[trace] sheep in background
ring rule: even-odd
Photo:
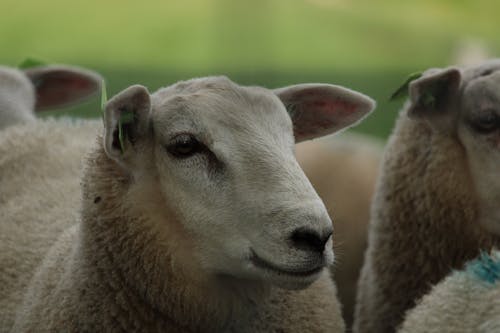
[[[23,70],[2,66],[0,66],[0,130],[15,124],[30,122],[35,120],[35,111],[67,106],[78,102],[92,95],[100,90],[102,79],[97,73],[77,67],[60,65],[50,65],[31,68]]]
[[[83,167],[83,160],[102,125],[102,121],[89,121],[62,119],[42,119],[9,127],[0,131],[0,332],[7,332],[12,325],[17,304],[21,302],[28,284],[34,271],[46,253],[47,248],[62,231],[72,224],[71,217],[75,216],[80,204],[80,180]]]
[[[409,87],[410,99],[401,113],[387,147],[373,203],[367,251],[359,285],[354,327],[356,332],[393,332],[402,321],[406,311],[414,306],[416,301],[453,270],[462,268],[465,262],[478,256],[479,252],[500,245],[500,238],[491,232],[498,230],[500,193],[499,165],[500,161],[500,60],[491,60],[479,66],[460,70],[456,68],[436,69],[429,70],[420,78],[412,82]]]
[[[179,83],[150,95],[143,86],[133,86],[114,97],[106,106],[104,139],[99,140],[87,160],[87,166],[82,181],[82,207],[58,219],[38,218],[38,209],[31,210],[32,202],[22,202],[26,220],[13,222],[7,206],[0,206],[6,223],[0,224],[0,252],[8,259],[14,253],[24,260],[34,255],[42,262],[35,272],[29,269],[2,275],[1,285],[13,285],[9,280],[33,275],[21,305],[16,297],[0,297],[0,309],[15,309],[16,317],[12,331],[49,330],[91,331],[114,330],[183,331],[274,331],[280,329],[287,332],[344,331],[333,284],[322,268],[332,260],[330,235],[331,222],[321,201],[299,167],[293,155],[292,122],[297,141],[328,134],[356,122],[373,108],[373,102],[367,97],[339,87],[326,85],[302,85],[276,90],[275,94],[264,88],[238,86],[225,78],[205,78]],[[55,187],[48,187],[43,194],[62,198],[57,214],[65,210],[64,204],[79,196]],[[0,133],[0,145],[7,137],[12,149],[18,139],[32,132]],[[45,229],[35,234],[29,233],[34,224],[43,224]],[[16,241],[30,239],[42,239],[36,249],[30,246],[31,242]],[[2,330],[9,330],[12,318],[6,318]],[[286,115],[285,105],[292,119]]]
[[[485,333],[500,332],[500,251],[494,251],[490,254],[483,254],[477,259],[467,264],[465,271],[455,271],[443,281],[432,288],[431,292],[422,299],[415,308],[408,312],[401,329],[397,332],[404,333],[467,333],[472,332]]]
[[[336,255],[335,265],[330,269],[338,290],[339,299],[342,305],[343,316],[347,327],[352,326],[354,308],[358,277],[363,263],[363,256],[366,248],[370,206],[374,190],[383,148],[383,142],[375,138],[355,133],[341,133],[337,135],[301,143],[296,146],[296,157],[304,172],[323,201],[333,221],[334,230],[333,245]]]

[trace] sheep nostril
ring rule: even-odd
[[[323,252],[326,244],[333,232],[329,231],[323,235],[321,235],[316,231],[306,228],[298,228],[292,232],[290,239],[293,246],[299,249],[318,252]]]

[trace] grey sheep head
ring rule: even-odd
[[[409,87],[410,101],[408,112],[409,117],[426,121],[437,135],[445,135],[454,137],[464,147],[466,154],[466,159],[463,163],[468,163],[480,205],[480,222],[489,231],[500,235],[500,59],[496,59],[485,62],[479,66],[462,69],[453,67],[442,69],[430,69],[420,78],[412,82]]]

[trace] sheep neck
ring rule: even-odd
[[[138,307],[144,308],[140,313],[156,313],[155,319],[144,317],[144,321],[161,319],[169,327],[176,326],[183,331],[222,331],[233,325],[235,321],[249,320],[258,302],[267,291],[260,283],[235,281],[235,279],[209,276],[193,263],[197,262],[192,253],[195,247],[175,216],[168,211],[168,205],[159,191],[154,190],[154,186],[142,186],[139,193],[131,192],[130,179],[106,155],[100,144],[89,156],[83,181],[82,242],[89,255],[86,259],[89,267],[99,268],[100,281],[117,292],[130,294],[126,297],[133,306],[124,306],[136,311]]]

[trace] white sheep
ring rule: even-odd
[[[489,251],[492,247],[500,245],[500,237],[491,233],[499,230],[500,211],[497,206],[500,201],[500,179],[499,175],[500,155],[500,60],[491,60],[479,66],[461,70],[456,68],[436,69],[429,70],[420,78],[412,82],[409,87],[410,98],[402,112],[387,146],[372,208],[368,246],[360,280],[356,311],[355,332],[393,332],[403,319],[404,313],[434,285],[450,273],[452,269],[461,269],[465,262],[476,257],[481,250]]]
[[[342,134],[324,139],[304,142],[297,146],[296,153],[298,162],[326,205],[329,214],[335,213],[336,232],[334,239],[334,246],[340,254],[332,273],[339,288],[339,296],[347,325],[351,326],[355,296],[356,284],[362,263],[363,253],[366,246],[366,232],[369,219],[369,208],[381,153],[381,143],[371,138],[351,133]],[[72,130],[71,143],[64,149],[69,152],[60,163],[68,163],[67,167],[59,166],[57,170],[65,169],[66,184],[77,186],[76,182],[70,182],[71,174],[79,175],[81,158],[91,145],[91,141],[87,139],[96,134],[95,128],[79,121]],[[60,72],[64,69],[64,76],[82,80],[86,79],[98,88],[100,80],[98,75],[73,68],[71,69],[51,66],[50,68],[43,68],[46,76],[50,73],[53,77],[56,69]],[[22,82],[27,92],[15,100],[24,101],[33,100],[32,85],[23,72],[8,68],[4,71],[12,77],[11,82]],[[14,107],[3,109],[16,110],[12,115],[24,115],[33,120],[33,105],[21,112]],[[46,130],[59,132],[58,123],[45,124]],[[75,83],[59,87],[67,90],[80,86]],[[55,156],[34,154],[52,161]],[[11,178],[12,187],[17,187],[19,180]],[[50,164],[39,161],[35,165],[50,166]],[[21,101],[14,104],[19,108]],[[64,136],[66,131],[62,131],[59,135]],[[26,145],[24,149],[34,146]],[[58,175],[60,184],[62,178]],[[52,85],[57,81],[51,80]],[[93,124],[98,126],[98,121]]]
[[[92,71],[72,66],[56,65],[49,65],[30,68],[22,70],[4,66],[0,66],[0,130],[15,124],[35,121],[34,110],[42,110],[66,106],[80,101],[99,91],[102,79],[98,74]]]
[[[336,257],[335,265],[331,269],[333,277],[337,287],[339,299],[342,305],[342,312],[347,328],[352,326],[354,308],[357,283],[362,265],[367,242],[370,207],[383,150],[383,142],[373,137],[353,132],[345,133],[300,143],[296,148],[296,159],[324,203],[332,219],[335,230],[333,241],[333,246]]]
[[[422,299],[415,308],[409,311],[401,328],[398,332],[403,333],[466,333],[470,332],[487,333],[500,332],[500,251],[495,251],[490,254],[483,254],[475,260],[467,264],[466,269],[462,271],[455,271],[443,281],[432,288],[431,292]]]
[[[1,274],[0,285],[15,286],[15,281],[32,277],[22,292],[9,287],[5,297],[0,298],[0,307],[16,318],[4,316],[0,330],[24,331],[165,331],[173,332],[230,331],[342,332],[343,326],[333,284],[324,269],[333,259],[331,248],[331,222],[323,204],[302,172],[293,156],[294,134],[297,141],[324,135],[353,124],[373,109],[374,102],[363,95],[332,85],[297,85],[273,91],[256,87],[241,87],[223,77],[190,80],[161,89],[151,96],[143,86],[132,86],[111,99],[106,106],[104,134],[88,156],[82,182],[81,208],[73,208],[80,195],[45,183],[39,189],[47,197],[57,197],[60,203],[49,207],[57,217],[38,215],[40,207],[30,208],[39,198],[17,203],[27,219],[12,224],[12,210],[2,202],[0,207],[4,223],[0,224],[0,267],[6,267],[5,258],[13,260],[8,274]],[[7,139],[11,148],[20,138],[34,133],[18,130],[0,134],[0,150]],[[3,164],[0,159],[0,172],[14,163]]]

